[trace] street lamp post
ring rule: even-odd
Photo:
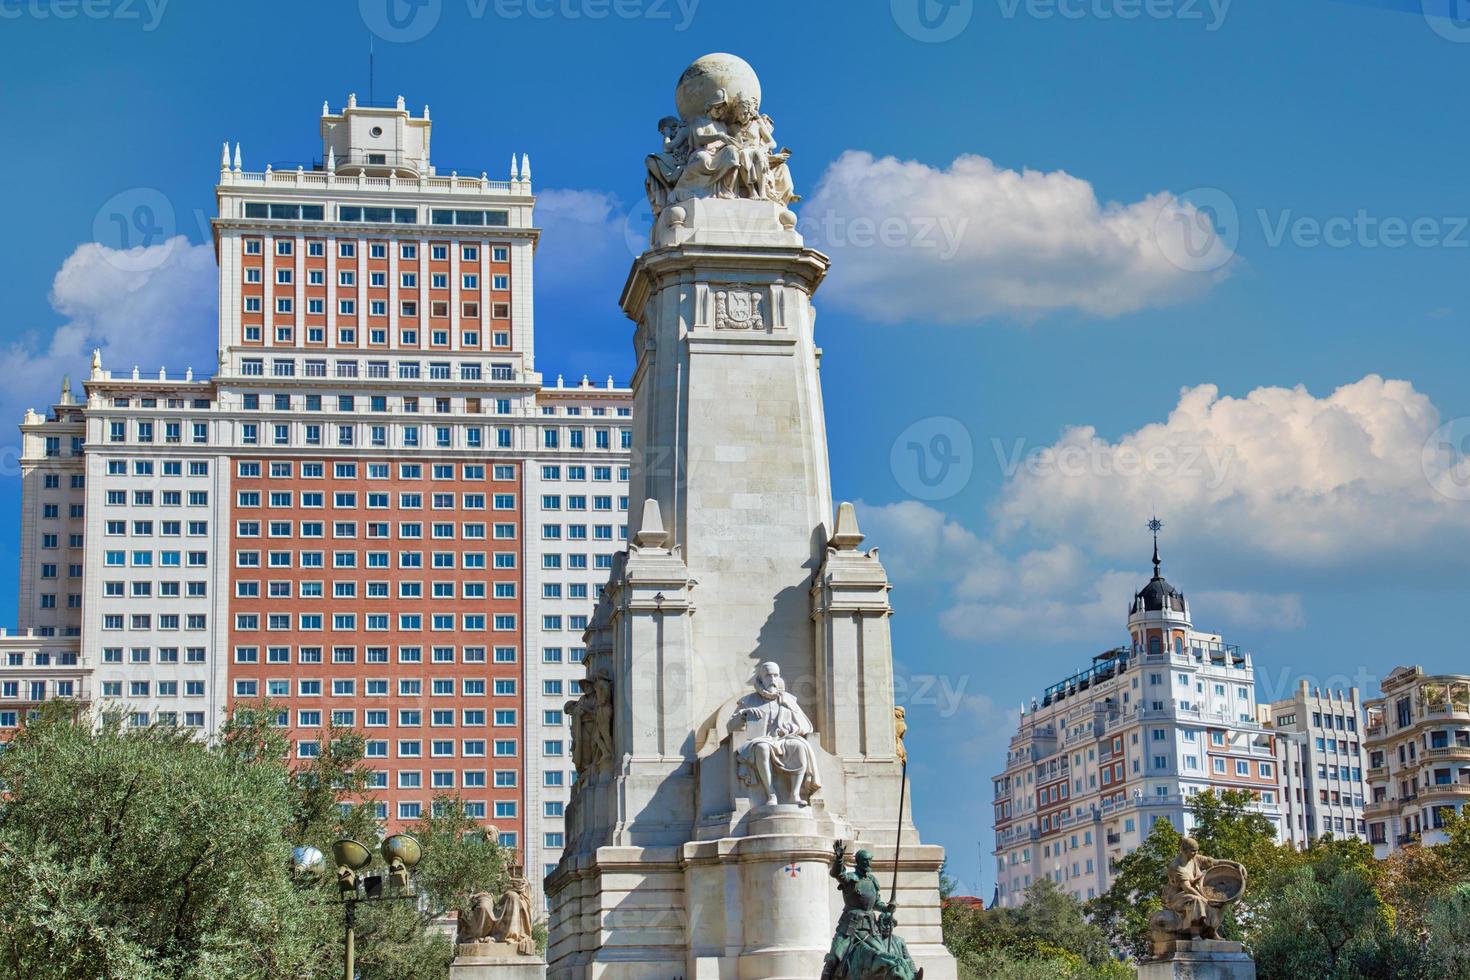
[[[345,980],[355,980],[355,929],[357,905],[363,901],[417,900],[417,894],[409,891],[410,873],[422,858],[422,849],[418,841],[409,834],[395,834],[383,840],[380,851],[388,867],[387,883],[393,894],[384,894],[385,879],[382,875],[363,876],[359,873],[372,862],[372,852],[364,845],[352,839],[337,840],[332,846],[332,855],[337,867],[337,880],[341,904],[344,910]],[[292,857],[293,866],[300,873],[318,874],[325,870],[325,858],[319,850],[310,846],[295,848]]]

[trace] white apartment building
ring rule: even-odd
[[[1193,826],[1188,801],[1203,790],[1249,789],[1256,794],[1260,811],[1282,828],[1281,785],[1273,734],[1257,722],[1252,658],[1216,633],[1194,629],[1186,598],[1161,577],[1155,543],[1153,578],[1136,594],[1128,612],[1129,644],[1094,656],[1091,667],[1050,686],[1022,714],[1017,733],[1011,738],[1005,771],[993,778],[997,900],[1003,907],[1019,906],[1032,882],[1047,876],[1080,901],[1093,898],[1111,886],[1115,863],[1142,843],[1157,820],[1168,820],[1185,833]]]
[[[1382,681],[1380,696],[1365,702],[1368,800],[1364,810],[1369,839],[1380,859],[1413,842],[1429,845],[1445,843],[1444,819],[1447,812],[1462,813],[1470,799],[1470,675],[1427,675],[1420,666],[1399,666]]]
[[[1322,835],[1367,839],[1367,827],[1364,817],[1366,756],[1361,739],[1365,721],[1358,689],[1324,691],[1301,681],[1293,697],[1261,708],[1262,722],[1278,734],[1276,745],[1283,782],[1282,805],[1286,840],[1301,848]]]
[[[535,366],[534,255],[538,240],[529,159],[513,157],[509,180],[441,172],[431,161],[430,112],[360,104],[353,96],[339,113],[321,107],[321,163],[245,170],[239,145],[221,155],[213,230],[219,269],[218,366],[213,370],[112,371],[96,353],[80,401],[68,386],[47,414],[28,412],[22,425],[24,490],[20,610],[26,643],[68,646],[87,679],[76,690],[132,725],[173,724],[213,734],[234,703],[270,698],[301,759],[312,757],[333,724],[364,730],[382,820],[391,828],[418,817],[442,794],[455,794],[533,869],[556,864],[563,840],[562,815],[572,774],[564,702],[577,694],[583,631],[615,553],[625,547],[632,402],[630,389],[607,382],[545,383]],[[7,679],[29,679],[0,666],[0,728],[5,727]]]

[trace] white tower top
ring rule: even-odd
[[[423,117],[413,117],[400,96],[392,105],[372,106],[358,102],[355,96],[351,96],[346,107],[337,116],[325,111],[320,120],[323,143],[322,159],[333,158],[336,174],[350,176],[386,176],[395,171],[401,176],[433,176],[434,170],[428,163],[432,127],[426,107]]]

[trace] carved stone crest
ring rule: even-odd
[[[720,329],[763,329],[764,321],[761,306],[762,298],[760,294],[746,287],[732,287],[716,292],[715,328]]]

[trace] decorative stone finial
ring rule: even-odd
[[[640,548],[661,548],[667,545],[669,535],[663,524],[660,506],[656,499],[645,499],[640,528],[634,535],[634,545]]]
[[[325,116],[330,115],[330,112],[328,100],[324,100],[322,107],[322,115]]]
[[[334,147],[329,147],[326,163],[326,170],[329,172],[334,172],[336,168],[335,155]]]
[[[515,181],[519,179],[519,169],[517,156],[513,152],[510,167],[510,177],[511,181]]]
[[[864,541],[864,536],[860,530],[854,505],[850,502],[842,502],[839,507],[836,522],[836,528],[831,538],[831,545],[839,551],[853,551]]]
[[[403,95],[398,95],[396,98],[396,108],[399,110],[406,110],[406,103]]]
[[[430,111],[428,103],[424,104],[422,118],[426,120],[430,119]]]
[[[60,400],[62,404],[73,404],[70,376],[64,374],[61,390]]]
[[[528,154],[522,154],[522,165],[521,170],[522,180],[529,182],[531,179],[531,167]]]
[[[241,147],[239,142],[237,141],[234,149],[232,169],[236,172],[241,171]]]
[[[230,165],[229,146],[228,140],[223,143],[220,165],[222,171],[228,170]]]
[[[357,97],[355,93],[350,93],[348,98],[347,105],[348,108],[356,108],[357,104]]]

